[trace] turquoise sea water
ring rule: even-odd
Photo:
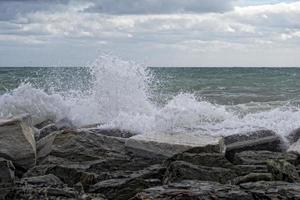
[[[65,117],[69,118],[79,125],[94,123],[102,123],[106,126],[141,132],[173,132],[187,133],[192,132],[224,135],[260,129],[271,129],[284,136],[293,130],[300,127],[300,68],[144,68],[126,61],[104,58],[101,62],[96,63],[96,67],[88,67],[49,68],[39,67],[9,68],[4,67],[0,68],[0,117],[5,118],[16,114],[27,113],[31,114],[35,122],[50,118],[57,120]]]

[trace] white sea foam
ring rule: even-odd
[[[209,133],[215,135],[226,135],[260,129],[271,129],[284,136],[291,131],[300,127],[300,108],[288,105],[274,106],[262,104],[249,104],[230,106],[218,105],[210,103],[206,101],[197,101],[193,94],[187,94],[183,93],[175,96],[163,106],[158,106],[149,100],[149,95],[151,92],[149,88],[149,83],[155,80],[148,72],[146,67],[108,55],[102,55],[92,64],[90,68],[92,75],[92,83],[88,91],[67,91],[63,93],[50,92],[46,93],[44,90],[32,87],[30,84],[22,84],[17,88],[5,94],[0,96],[0,117],[4,118],[12,116],[17,114],[28,113],[33,117],[35,124],[49,118],[57,120],[67,117],[79,126],[92,123],[101,123],[105,127],[110,127],[124,129],[142,133],[155,132],[160,133],[160,132],[177,134],[200,133]]]

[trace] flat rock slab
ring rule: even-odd
[[[26,169],[27,169],[35,165],[36,161],[36,145],[34,135],[34,131],[32,127],[31,117],[27,115],[23,115],[6,120],[0,120],[0,156],[12,161],[16,167],[20,167]]]
[[[222,137],[213,137],[209,135],[191,134],[176,134],[156,133],[151,134],[142,134],[134,136],[128,139],[125,144],[127,150],[131,152],[140,156],[150,157],[157,156],[166,157],[170,157],[174,155],[196,147],[216,146],[219,152],[223,152],[223,141]]]
[[[263,150],[275,152],[280,152],[285,150],[285,147],[283,142],[281,138],[274,132],[270,130],[258,130],[260,131],[248,132],[250,133],[231,135],[224,138],[224,142],[226,150],[226,156],[229,160],[233,160],[234,154],[240,152],[250,150],[256,151],[261,150]]]

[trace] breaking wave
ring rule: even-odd
[[[159,105],[152,101],[150,84],[158,80],[148,71],[147,67],[109,55],[102,55],[87,69],[91,75],[88,88],[84,90],[71,90],[60,92],[56,92],[47,88],[36,88],[30,83],[22,83],[19,87],[8,92],[0,96],[0,118],[6,118],[18,114],[29,113],[33,118],[34,123],[40,122],[46,119],[58,120],[64,118],[68,118],[78,126],[96,123],[100,123],[102,127],[118,128],[132,131],[140,133],[155,132],[166,132],[174,134],[179,133],[207,133],[217,135],[226,135],[250,131],[260,129],[271,129],[283,136],[300,126],[300,110],[297,106],[293,106],[288,104],[274,107],[258,103],[256,105],[244,104],[227,106],[214,104],[203,100],[199,101],[192,93],[182,93],[175,96],[165,104]],[[71,77],[76,80],[78,75]]]

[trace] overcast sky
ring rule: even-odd
[[[108,52],[153,66],[264,66],[282,67],[287,66],[300,66],[300,1],[288,0],[281,1],[277,0],[0,0],[0,66],[81,66],[93,61],[100,52]]]

